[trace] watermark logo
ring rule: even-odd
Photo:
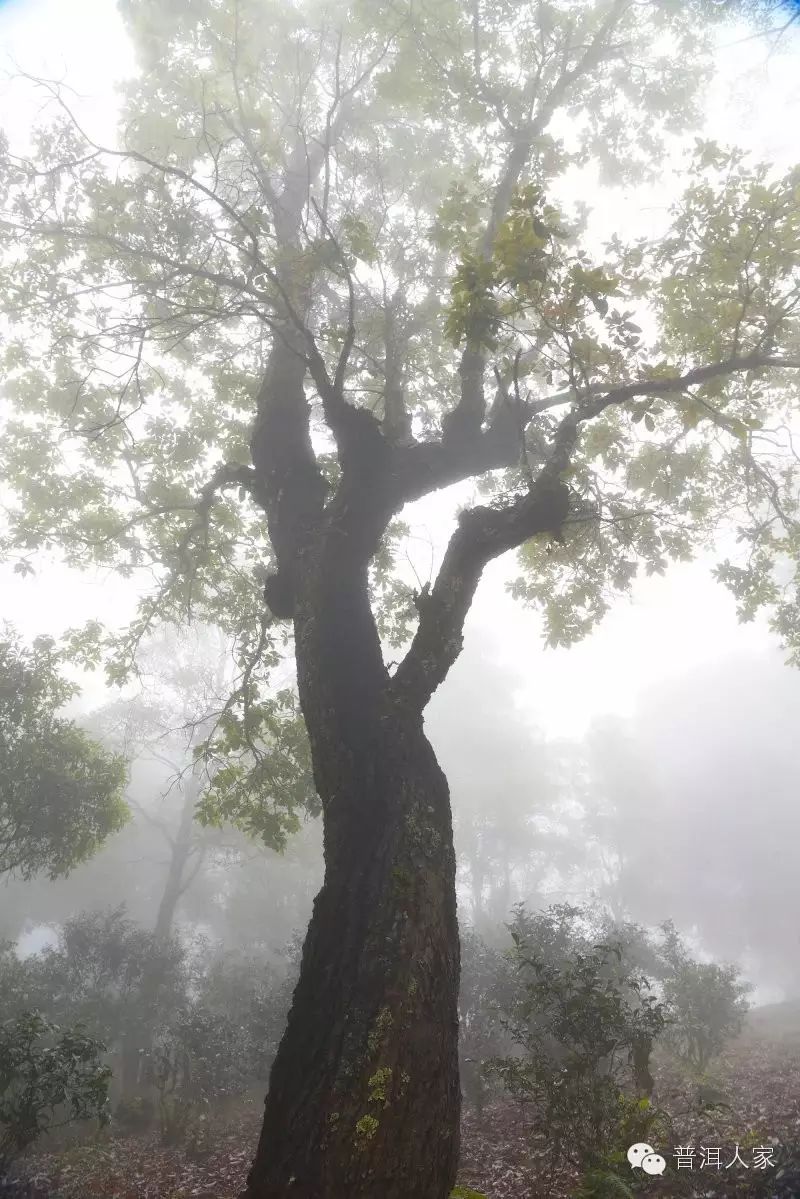
[[[666,1167],[666,1160],[652,1148],[648,1143],[636,1143],[630,1147],[626,1154],[632,1169],[641,1169],[645,1173],[651,1175],[658,1175],[663,1174]]]
[[[752,1160],[749,1164],[743,1157],[738,1142],[732,1154],[719,1146],[711,1147],[700,1146],[698,1151],[694,1146],[682,1146],[675,1149],[673,1155],[677,1160],[677,1168],[693,1170],[696,1166],[700,1169],[730,1169],[736,1167],[747,1169],[764,1170],[775,1165],[773,1158],[775,1151],[774,1146],[756,1146],[751,1151]]]
[[[723,1160],[723,1149],[719,1147],[708,1147],[702,1146],[698,1149],[691,1145],[677,1147],[672,1153],[678,1170],[709,1169],[730,1169],[736,1166],[746,1169],[765,1170],[774,1166],[773,1156],[775,1151],[774,1146],[758,1146],[752,1149],[752,1160],[749,1165],[742,1156],[738,1143],[730,1161]],[[662,1175],[666,1168],[666,1159],[647,1143],[640,1142],[631,1145],[627,1152],[627,1158],[633,1170],[640,1169],[647,1175]]]

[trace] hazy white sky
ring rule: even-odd
[[[553,735],[579,735],[594,717],[610,712],[626,714],[637,705],[637,697],[659,681],[696,665],[746,650],[777,653],[777,644],[762,624],[738,626],[731,598],[710,579],[707,565],[699,564],[672,569],[664,579],[641,580],[630,600],[622,600],[595,634],[569,651],[544,651],[539,620],[503,594],[510,563],[501,561],[488,572],[468,625],[467,652],[484,642],[489,652],[520,674],[519,700],[543,728]],[[107,137],[113,125],[113,82],[130,69],[132,59],[113,0],[83,0],[75,6],[55,0],[0,0],[0,69],[7,75],[17,70],[64,79],[80,94],[82,113],[98,136]],[[764,39],[745,39],[750,31],[745,28],[724,33],[718,53],[719,77],[709,96],[706,135],[752,149],[759,157],[786,166],[797,158],[797,131],[800,127],[800,79],[797,31],[788,32],[776,53]],[[131,586],[106,573],[80,576],[51,566],[25,581],[0,568],[0,615],[16,624],[25,635],[58,631],[93,617],[116,622],[133,609]],[[615,196],[605,209],[609,234],[624,210],[624,233],[659,220],[671,198],[653,188],[645,194]],[[27,85],[0,78],[0,123],[16,135],[25,129],[40,104]]]

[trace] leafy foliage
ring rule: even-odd
[[[728,1040],[740,1031],[749,1005],[747,997],[753,986],[742,981],[737,966],[699,962],[692,959],[673,924],[664,925],[665,942],[661,952],[667,968],[663,982],[665,999],[669,1005],[671,1016],[666,1038],[673,1047],[693,1068],[702,1073]]]
[[[232,705],[227,707],[209,738],[197,751],[209,770],[210,782],[196,808],[196,816],[200,824],[217,829],[230,823],[272,849],[283,849],[289,836],[300,829],[300,813],[319,815],[319,802],[314,788],[307,735],[294,692],[285,690],[259,701],[255,688],[247,688],[252,693],[243,697],[241,711]]]
[[[103,913],[87,913],[66,923],[55,946],[21,960],[10,946],[0,947],[0,1000],[3,1010],[21,1019],[36,1007],[61,1025],[79,1025],[111,1049],[120,1050],[131,1044],[143,1059],[137,1069],[143,1092],[124,1097],[114,1116],[127,1128],[149,1126],[155,1094],[159,1096],[159,1112],[166,1135],[184,1135],[195,1116],[223,1097],[240,1094],[255,1082],[265,1082],[283,1029],[294,980],[292,970],[279,970],[262,955],[215,951],[201,940],[191,951],[174,940],[158,939],[126,918],[122,909]]]
[[[29,1147],[44,1133],[67,1123],[92,1119],[106,1120],[107,1088],[111,1070],[101,1062],[104,1046],[86,1034],[80,1026],[63,1029],[47,1020],[39,1012],[31,1011],[0,1024],[0,1171],[4,1170],[13,1158]]]
[[[26,878],[41,870],[55,879],[92,855],[103,842],[126,823],[129,813],[121,795],[126,776],[123,758],[107,752],[87,737],[76,724],[56,715],[76,690],[58,672],[62,660],[51,639],[39,638],[28,649],[7,632],[0,640],[0,874],[16,871]]]
[[[191,987],[176,1010],[167,1013],[154,1050],[153,1078],[157,1092],[161,1131],[165,1143],[176,1143],[199,1133],[208,1114],[220,1099],[243,1094],[256,1082],[265,1082],[282,1034],[294,980],[292,974],[279,972],[257,953],[246,954],[217,951],[201,955]]]
[[[4,475],[13,494],[4,546],[25,571],[39,548],[55,543],[75,566],[101,562],[137,578],[157,577],[132,630],[123,639],[93,624],[72,637],[75,651],[104,656],[112,678],[124,678],[142,635],[158,620],[200,616],[232,633],[256,691],[284,651],[283,631],[262,619],[264,581],[275,560],[249,462],[256,396],[283,303],[279,273],[312,290],[320,359],[332,366],[344,343],[352,298],[360,350],[346,362],[348,399],[391,423],[390,395],[403,394],[406,433],[432,440],[457,397],[458,342],[490,350],[479,363],[484,384],[498,371],[506,388],[512,363],[533,407],[526,435],[528,459],[538,466],[562,414],[581,399],[652,380],[655,390],[584,413],[568,474],[578,512],[557,555],[535,541],[525,547],[516,593],[543,608],[549,642],[563,645],[587,633],[641,568],[654,572],[691,555],[733,507],[762,512],[774,504],[777,460],[748,471],[768,427],[781,427],[794,399],[787,372],[728,372],[696,385],[673,382],[689,367],[753,352],[793,351],[797,253],[794,173],[782,179],[730,151],[698,141],[693,178],[663,244],[612,242],[596,260],[580,245],[589,217],[584,205],[564,214],[553,199],[569,171],[592,166],[614,182],[662,177],[666,154],[697,121],[715,25],[738,8],[695,0],[689,4],[481,4],[477,22],[452,0],[393,11],[343,0],[324,14],[312,0],[288,10],[276,0],[247,0],[231,12],[207,0],[182,10],[134,0],[122,9],[145,73],[127,84],[120,145],[98,146],[72,116],[64,94],[47,84],[53,117],[36,135],[33,155],[4,150],[1,171],[7,229],[19,231],[3,301],[10,332],[2,363],[11,408],[3,439]],[[725,563],[719,575],[739,595],[744,613],[772,604],[783,636],[793,641],[792,611],[770,582],[774,563],[797,548],[760,519],[747,529],[759,549],[749,564]],[[409,608],[397,559],[375,603]],[[332,439],[319,427],[319,470],[334,483],[340,469]],[[288,241],[278,182],[303,216]],[[489,484],[504,496],[519,483],[515,460]],[[225,806],[238,805],[240,768],[225,776]],[[781,509],[792,516],[791,487],[780,483]],[[288,830],[270,816],[267,832],[279,838]],[[260,709],[248,687],[236,703]],[[341,89],[330,111],[332,78]],[[303,163],[312,143],[324,150]]]
[[[188,984],[184,949],[174,941],[154,943],[154,936],[127,918],[122,907],[107,912],[85,913],[66,922],[59,931],[58,942],[21,962],[9,948],[0,959],[0,990],[13,1012],[35,1007],[60,1024],[82,1023],[89,1033],[112,1047],[128,1037],[135,1037],[174,1008]],[[155,998],[145,994],[145,981],[156,966],[160,985]]]
[[[460,1074],[465,1101],[481,1113],[485,1099],[485,1067],[490,1060],[500,1055],[506,1049],[508,1039],[504,1033],[501,1011],[508,1004],[514,991],[514,982],[509,964],[502,953],[485,942],[474,930],[467,928],[461,932],[461,979],[459,995],[459,1034]]]
[[[533,1103],[552,1140],[554,1157],[574,1160],[584,1167],[597,1166],[603,1155],[621,1147],[634,1113],[650,1115],[647,1097],[641,1107],[625,1099],[623,1091],[641,1085],[642,1064],[646,1068],[653,1042],[663,1031],[666,1019],[664,1004],[655,995],[648,980],[625,962],[620,944],[594,944],[580,926],[581,910],[563,906],[530,915],[520,908],[510,929],[514,945],[512,960],[521,980],[520,992],[506,1016],[508,1032],[521,1054],[492,1062],[492,1068],[512,1094]]]
[[[235,1055],[240,1081],[266,1080],[282,1034],[298,966],[298,945],[287,947],[284,963],[277,967],[267,954],[252,948],[248,951],[216,951],[204,962],[201,975],[195,984],[196,1003],[200,1009],[228,1020],[235,1031],[239,1048]]]

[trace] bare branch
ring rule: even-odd
[[[166,840],[169,845],[174,849],[175,845],[175,841],[166,824],[153,816],[141,805],[135,801],[128,799],[127,801],[132,810],[147,823],[156,829]]]
[[[330,398],[338,403],[344,403],[343,394],[343,387],[348,364],[355,340],[356,333],[355,322],[355,299],[352,273],[344,251],[330,228],[326,219],[316,200],[312,198],[311,202],[323,228],[335,249],[346,279],[348,291],[348,325],[332,383]],[[328,377],[325,371],[323,385],[328,391]],[[323,403],[327,397],[322,393]]]
[[[679,394],[692,387],[701,385],[713,379],[733,374],[766,368],[779,369],[800,369],[800,358],[783,358],[757,353],[734,357],[723,361],[692,369],[683,374],[661,379],[645,379],[603,390],[597,395],[597,385],[573,393],[578,402],[581,422],[594,417],[611,405],[622,404],[639,396],[651,396]],[[724,414],[718,414],[720,424],[725,424]],[[538,402],[548,405],[556,397],[551,397],[549,401]]]

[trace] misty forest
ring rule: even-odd
[[[0,6],[0,829],[0,1197],[27,1199],[596,1199],[641,1196],[800,1197],[800,312],[799,19],[793,4],[739,0],[117,0],[6,0]]]

